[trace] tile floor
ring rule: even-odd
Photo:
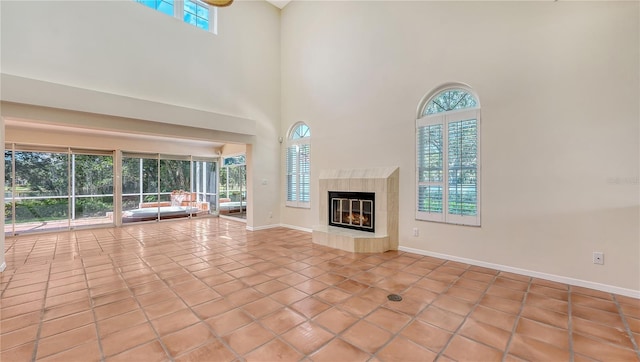
[[[282,228],[253,232],[246,231],[244,223],[224,219],[210,218],[58,233],[20,236],[5,239],[7,270],[1,274],[1,361],[298,361],[523,361],[587,361],[592,360],[631,361],[640,359],[640,303],[638,299],[402,252],[389,252],[382,254],[353,254],[311,244],[309,233]],[[404,299],[398,303],[387,299],[388,293],[400,294]]]

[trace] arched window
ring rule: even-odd
[[[286,176],[287,180],[286,201],[286,206],[310,208],[310,129],[305,123],[299,122],[292,127],[287,138],[286,165]]]
[[[480,226],[480,141],[480,104],[478,98],[469,87],[462,84],[448,84],[431,91],[419,104],[416,125],[417,149],[416,169],[417,179],[417,199],[416,218],[420,220],[436,221],[449,223]]]

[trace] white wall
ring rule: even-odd
[[[204,157],[217,157],[217,148],[213,147],[211,143],[185,139],[153,137],[146,137],[137,135],[118,133],[108,133],[85,130],[79,131],[75,129],[70,131],[65,128],[57,129],[30,126],[26,127],[21,126],[28,123],[13,123],[5,126],[5,142],[26,145],[38,145],[58,147],[69,147],[83,149],[114,150],[130,152],[139,152],[160,153],[166,155],[188,155]]]
[[[282,223],[309,228],[318,220],[317,176],[322,169],[400,166],[400,246],[409,248],[611,286],[640,294],[639,159],[639,3],[635,2],[304,2],[291,2],[282,12],[282,119],[280,134],[284,135],[290,125],[303,119],[312,129],[312,207],[309,211],[282,207]],[[415,221],[415,131],[416,109],[421,98],[432,89],[451,80],[467,83],[479,94],[482,110],[481,138],[482,152],[482,226],[478,228]],[[605,252],[605,266],[592,264],[592,251]],[[412,228],[418,228],[420,237],[412,237]]]
[[[261,169],[252,176],[273,180],[266,188],[261,186],[259,195],[255,190],[249,190],[255,203],[266,207],[249,209],[248,225],[258,226],[268,224],[268,209],[277,208],[279,178],[277,133],[279,129],[280,77],[279,39],[280,14],[278,9],[264,1],[237,2],[231,7],[219,9],[218,35],[206,32],[132,1],[2,1],[2,59],[2,74],[12,88],[2,84],[2,100],[131,118],[202,129],[202,135],[212,135],[214,142],[253,142],[254,161]],[[51,117],[62,123],[76,124],[83,114],[75,114],[67,121],[38,108],[38,121],[48,121]],[[110,128],[105,119],[88,118],[94,127]],[[127,119],[112,119],[115,128],[126,128]],[[158,133],[157,129],[149,127],[145,132]],[[28,109],[21,116],[30,114]]]
[[[246,154],[247,150],[246,149],[246,145],[242,144],[225,144],[222,150],[222,156],[225,157],[234,156],[242,154]]]

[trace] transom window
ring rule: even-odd
[[[479,158],[479,142],[480,108],[479,101],[469,88],[463,85],[448,85],[435,90],[421,103],[416,124],[417,150],[416,168],[417,178],[417,198],[416,219],[467,225],[480,225],[479,182],[480,165]]]
[[[186,0],[184,2],[184,13],[183,20],[188,23],[196,26],[205,30],[209,30],[209,7],[203,4],[196,1]]]
[[[472,95],[465,91],[460,89],[450,89],[441,92],[431,99],[424,109],[423,116],[460,109],[469,108],[473,108],[477,106],[477,101]]]
[[[302,123],[296,126],[292,132],[291,137],[292,140],[300,139],[308,137],[310,137],[310,132],[309,128],[306,124]]]
[[[286,201],[286,206],[310,208],[310,129],[305,123],[297,123],[291,129],[287,140],[286,163],[286,176],[287,180]]]
[[[193,25],[199,28],[216,33],[216,26],[215,22],[216,16],[216,9],[196,0],[134,0],[137,2],[163,13],[180,19],[185,22]]]

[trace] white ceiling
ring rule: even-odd
[[[268,2],[281,9],[282,9],[292,0],[267,0]]]
[[[265,0],[268,2],[281,9],[282,9],[293,0]],[[558,0],[535,0],[538,1],[560,1]],[[457,0],[452,0],[455,1]],[[483,0],[478,0],[481,1]]]

